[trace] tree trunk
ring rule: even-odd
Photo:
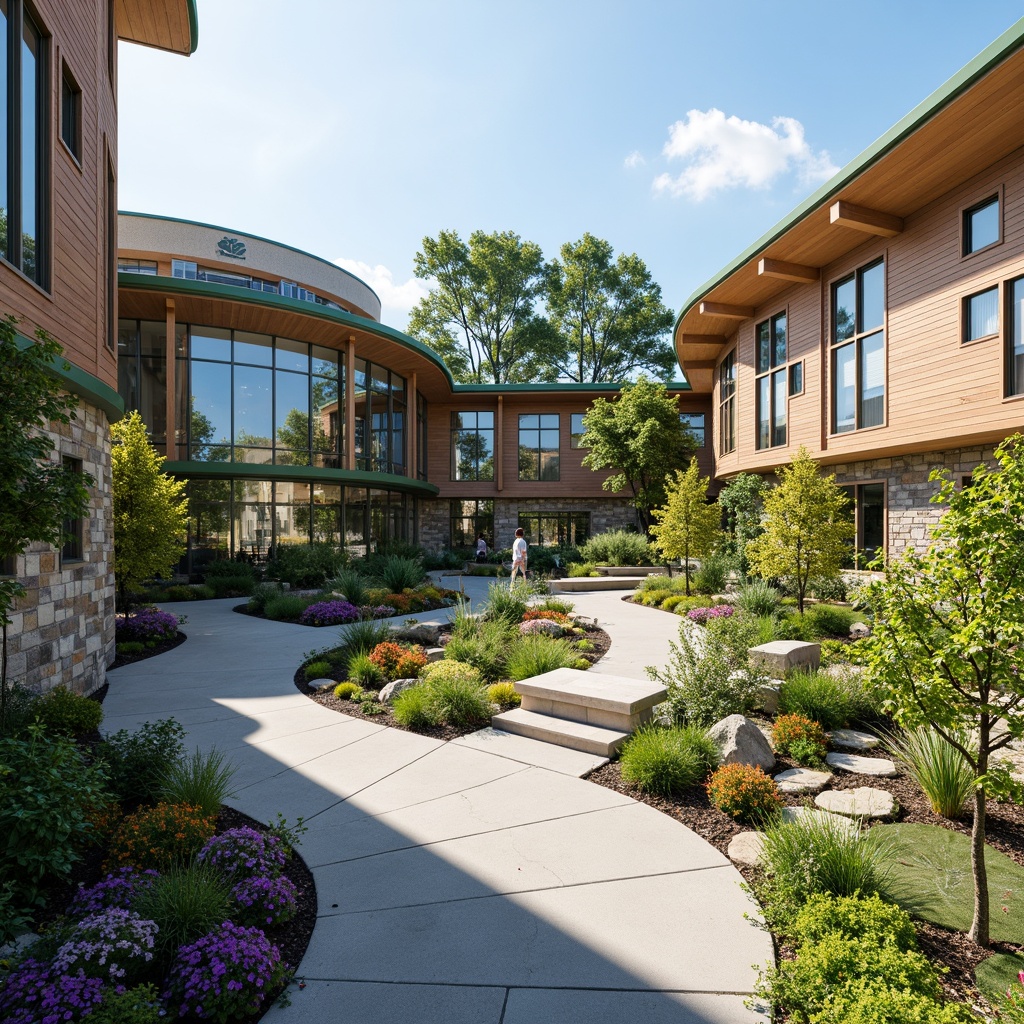
[[[7,677],[8,655],[8,622],[5,614],[2,625],[2,645],[0,645],[0,734],[6,732],[7,708]]]
[[[685,588],[686,596],[690,597],[690,576],[689,553],[689,544],[687,543],[684,547],[685,580]]]
[[[968,937],[981,946],[988,947],[990,940],[990,906],[985,855],[986,813],[986,796],[983,786],[977,785],[974,797],[974,818],[971,840],[971,855],[975,894],[974,903],[974,914]],[[987,771],[987,750],[989,739],[989,724],[983,714],[979,735],[978,775],[983,776]]]

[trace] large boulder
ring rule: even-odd
[[[767,771],[774,767],[775,759],[768,740],[755,723],[742,715],[736,714],[721,720],[711,727],[709,734],[717,746],[722,764],[738,763],[757,766]]]
[[[412,625],[402,625],[393,629],[393,636],[398,640],[411,643],[419,644],[425,647],[437,647],[440,634],[441,625],[437,623],[419,623]]]
[[[535,635],[545,635],[554,638],[562,637],[565,632],[564,627],[558,623],[547,619],[534,619],[529,621],[521,623],[519,629],[520,634],[524,636]]]
[[[380,691],[378,697],[378,702],[382,704],[390,703],[394,698],[398,694],[419,684],[421,680],[417,678],[406,678],[392,681],[384,686]]]

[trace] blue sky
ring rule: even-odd
[[[200,220],[275,239],[339,262],[378,290],[385,323],[404,330],[408,311],[427,286],[413,277],[413,259],[423,237],[444,230],[513,230],[554,258],[560,245],[589,231],[644,259],[675,312],[697,287],[1014,23],[1021,6],[1008,0],[966,4],[959,0],[862,0],[853,6],[828,0],[721,0],[717,3],[529,1],[505,7],[483,2],[384,0],[339,3],[335,0],[199,0],[200,43],[189,59],[121,43],[119,81],[120,208]]]

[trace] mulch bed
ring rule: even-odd
[[[750,827],[741,825],[712,805],[703,786],[693,787],[674,797],[663,797],[645,793],[622,779],[620,762],[615,761],[594,771],[587,777],[592,781],[654,807],[685,825],[726,855],[731,838]],[[916,920],[920,949],[935,962],[949,971],[942,982],[949,997],[975,1005],[981,998],[973,980],[976,965],[994,952],[1024,952],[1024,944],[994,943],[990,949],[981,948],[963,934]],[[925,797],[912,779],[902,773],[894,778],[877,778],[835,771],[830,788],[841,791],[867,785],[893,793],[900,807],[893,821],[936,825],[970,836],[974,814],[968,809],[958,821],[947,820],[934,813]],[[1024,807],[990,800],[986,806],[987,844],[1024,866]],[[805,795],[781,794],[786,806],[802,806],[813,802],[813,798]],[[799,765],[789,758],[778,756],[772,775]],[[757,880],[757,869],[736,865],[748,884]]]
[[[117,654],[114,662],[108,667],[108,671],[160,655],[176,648],[186,641],[187,635],[179,630],[174,638],[157,643],[152,647],[147,647],[143,652],[132,654]]]

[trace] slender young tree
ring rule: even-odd
[[[686,594],[690,595],[690,558],[702,559],[710,555],[722,537],[720,510],[716,504],[708,503],[707,494],[710,478],[700,476],[696,457],[693,457],[685,473],[677,470],[675,480],[667,486],[667,505],[653,510],[653,517],[656,521],[651,530],[654,543],[667,559],[681,558],[684,566]]]
[[[740,569],[744,576],[748,575],[749,566],[746,553],[746,545],[764,531],[761,523],[762,497],[767,484],[762,477],[753,473],[743,472],[732,478],[718,496],[718,503],[724,514],[740,563]]]
[[[161,470],[164,461],[149,442],[145,425],[139,413],[135,411],[112,426],[112,486],[114,542],[114,570],[121,610],[127,612],[131,587],[157,576],[169,575],[185,550],[184,538],[188,522],[188,501],[184,497],[187,481],[174,479]]]
[[[1017,434],[1006,440],[995,452],[998,468],[978,467],[969,488],[957,488],[947,471],[933,471],[931,478],[941,486],[931,501],[947,507],[933,531],[931,544],[922,555],[912,549],[886,566],[885,578],[869,587],[869,602],[874,611],[873,634],[866,642],[868,670],[898,722],[909,727],[928,724],[965,757],[976,777],[972,831],[972,866],[975,893],[973,918],[968,936],[983,947],[990,942],[989,894],[985,857],[987,796],[1022,798],[1022,787],[1011,779],[1007,762],[994,762],[993,755],[1024,734],[1024,679],[1020,670],[1024,636],[1024,436]]]
[[[855,529],[848,513],[849,499],[836,484],[834,474],[823,475],[805,447],[801,446],[791,464],[779,469],[777,486],[766,491],[763,496],[763,533],[745,546],[752,573],[763,578],[784,577],[792,582],[796,590],[798,609],[802,615],[809,584],[812,579],[834,579],[839,576]]]
[[[61,544],[64,538],[64,521],[81,517],[88,503],[88,488],[93,482],[88,475],[70,471],[58,460],[54,462],[54,443],[44,431],[52,424],[69,424],[75,417],[77,398],[62,391],[54,369],[61,364],[62,347],[44,331],[38,330],[32,343],[18,336],[16,318],[6,314],[0,318],[0,508],[0,563],[9,563],[32,543]],[[0,732],[5,726],[7,715],[8,631],[15,602],[25,593],[24,586],[12,575],[0,577]]]

